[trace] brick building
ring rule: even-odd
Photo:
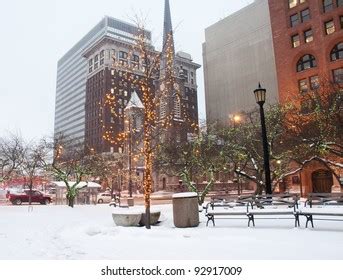
[[[318,86],[321,79],[331,80],[343,83],[343,0],[269,0],[269,4],[277,75],[278,84],[279,98],[281,103],[292,100],[292,96],[305,92]]]
[[[311,90],[315,90],[321,86],[321,82],[330,81],[343,84],[343,0],[269,0],[269,5],[278,85],[279,99],[281,103],[292,102],[297,96],[302,95]],[[294,189],[298,189],[304,195],[310,192],[323,192],[340,191],[338,179],[322,161],[314,160],[307,163],[299,173],[286,179],[286,184]],[[308,106],[305,101],[303,108],[307,110]],[[341,178],[343,174],[338,174]]]

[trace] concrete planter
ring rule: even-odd
[[[151,212],[150,215],[150,225],[154,225],[157,224],[160,217],[161,212],[159,211],[155,211],[157,212]],[[140,222],[138,223],[143,226],[147,224],[145,222],[146,216],[146,214],[144,213],[142,213]]]
[[[173,219],[175,227],[179,228],[196,227],[199,225],[199,214],[198,201],[198,197],[197,193],[181,193],[173,195]]]
[[[142,215],[141,213],[112,213],[112,217],[114,221],[114,223],[118,226],[128,227],[133,226],[138,226],[141,219]]]

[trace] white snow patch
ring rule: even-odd
[[[64,260],[73,259],[87,260],[130,259],[165,260],[178,259],[255,259],[343,259],[343,221],[315,221],[315,229],[304,229],[305,218],[301,217],[301,228],[294,230],[294,219],[284,220],[255,220],[256,227],[247,228],[247,217],[235,220],[216,220],[216,227],[211,226],[207,227],[205,213],[199,213],[201,222],[199,227],[180,229],[174,227],[172,205],[152,206],[151,211],[161,211],[161,223],[149,230],[142,227],[117,227],[114,223],[112,217],[113,208],[107,205],[87,206],[77,206],[73,209],[66,206],[44,206],[38,205],[33,207],[33,212],[27,212],[27,206],[0,206],[0,259],[42,259]],[[131,211],[142,211],[143,207],[134,207]]]

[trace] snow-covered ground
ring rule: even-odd
[[[153,206],[153,209],[162,211],[162,223],[148,231],[143,227],[124,228],[115,226],[111,214],[114,209],[106,205],[88,206],[77,206],[73,209],[66,206],[33,206],[33,211],[28,213],[28,206],[0,206],[0,259],[127,259],[157,259],[161,260],[176,259],[331,259],[343,259],[343,222],[335,222],[315,221],[315,229],[304,229],[304,218],[301,218],[301,229],[293,228],[294,220],[256,220],[256,228],[247,228],[247,219],[235,220],[218,220],[215,227],[206,227],[206,219],[204,213],[200,213],[201,223],[198,228],[179,229],[174,227],[172,217],[172,205]]]

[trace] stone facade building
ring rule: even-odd
[[[206,113],[208,123],[220,122],[225,125],[232,121],[232,116],[242,111],[248,111],[257,106],[255,100],[253,92],[257,87],[259,82],[267,89],[267,103],[274,104],[278,102],[277,80],[271,28],[271,23],[268,5],[268,0],[256,0],[255,2],[205,29],[205,42],[203,46],[204,75],[205,81]]]

